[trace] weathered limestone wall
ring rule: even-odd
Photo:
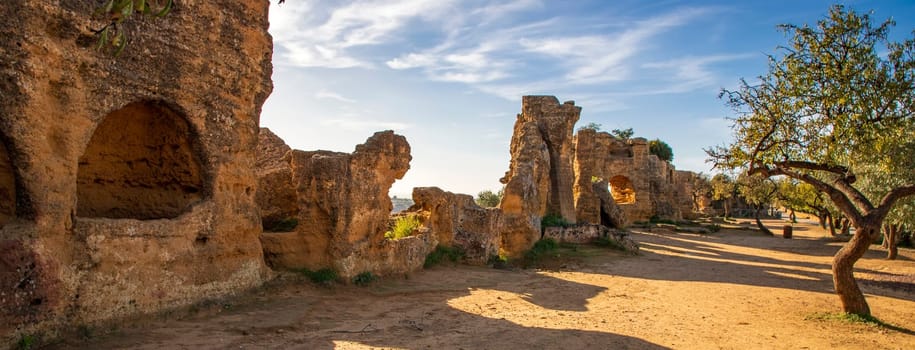
[[[492,256],[498,256],[501,243],[500,233],[503,225],[502,216],[502,211],[496,208],[483,208],[478,206],[470,195],[447,192],[435,187],[422,187],[413,189],[413,198],[415,205],[406,212],[418,214],[425,219],[425,224],[436,237],[439,244],[457,248],[464,252],[465,261],[474,264],[485,264]]]
[[[426,254],[434,248],[437,242],[430,234],[393,241],[385,239],[384,233],[388,228],[389,217],[392,207],[388,192],[394,181],[403,177],[409,168],[410,147],[405,138],[390,131],[376,133],[363,144],[357,146],[353,153],[289,150],[275,135],[262,128],[259,164],[265,165],[257,170],[260,182],[257,196],[265,222],[293,218],[299,224],[285,232],[266,232],[261,236],[266,262],[275,268],[290,269],[306,268],[310,269],[333,268],[341,277],[348,278],[367,271],[379,274],[403,273],[421,267]]]
[[[509,170],[500,181],[506,185],[500,207],[504,212],[505,227],[502,234],[502,249],[510,256],[518,255],[532,246],[540,237],[540,221],[542,217],[549,214],[561,216],[571,223],[575,223],[575,212],[572,189],[573,179],[572,162],[574,153],[572,136],[574,125],[579,118],[581,108],[568,101],[562,104],[554,96],[523,96],[522,101],[522,113],[518,115],[515,125],[510,148],[511,154],[511,162]]]
[[[579,220],[592,223],[599,223],[599,203],[592,182],[603,181],[608,182],[612,196],[628,221],[646,220],[654,216],[671,219],[679,219],[692,213],[691,179],[695,174],[685,171],[676,171],[672,165],[650,154],[647,141],[643,138],[621,140],[605,132],[598,132],[588,129],[582,129],[576,134],[574,171],[576,183],[574,189],[576,208]]]
[[[256,207],[254,166],[260,108],[271,91],[271,39],[267,31],[267,1],[185,1],[164,19],[139,19],[121,26],[130,32],[130,46],[117,58],[95,50],[96,38],[89,30],[104,24],[90,19],[98,1],[66,0],[58,1],[0,1],[0,117],[0,269],[0,344],[63,324],[87,324],[179,306],[257,286],[268,276],[258,238],[261,229]]]

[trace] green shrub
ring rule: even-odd
[[[353,284],[360,286],[366,286],[377,280],[377,276],[375,276],[371,271],[366,271],[356,275],[353,279]]]
[[[300,269],[296,271],[305,276],[314,283],[319,284],[329,285],[336,281],[338,278],[337,272],[332,269],[328,268],[324,268],[316,271],[312,271],[308,269]]]
[[[541,228],[552,227],[569,227],[571,224],[562,217],[558,215],[554,214],[548,214],[541,219]]]
[[[545,257],[555,255],[555,254],[559,247],[559,245],[554,239],[550,238],[545,238],[536,242],[531,249],[525,252],[524,257],[527,263],[535,263]]]
[[[33,336],[29,335],[22,335],[18,342],[17,341],[16,347],[17,349],[24,350],[32,349],[35,345],[35,339]]]
[[[715,233],[719,231],[720,231],[721,227],[719,224],[708,224],[710,225],[706,225],[702,226],[705,227],[709,232],[710,233]]]
[[[508,268],[508,258],[504,255],[499,254],[501,255],[496,255],[490,256],[489,261],[486,263],[496,269],[504,269]]]
[[[412,235],[414,231],[420,227],[421,223],[419,219],[416,215],[406,215],[397,218],[394,222],[393,227],[385,233],[385,238],[394,240],[404,238]]]
[[[446,260],[453,262],[456,262],[460,259],[464,257],[464,252],[457,248],[439,245],[430,253],[426,256],[424,264],[424,268],[429,268],[439,264]]]
[[[267,221],[263,222],[263,230],[266,232],[289,232],[296,228],[298,224],[298,220],[292,217],[288,217],[278,221],[268,222]]]

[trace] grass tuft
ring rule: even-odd
[[[411,236],[421,225],[419,218],[415,215],[406,215],[397,218],[394,222],[392,228],[384,234],[385,238],[395,240]]]
[[[545,216],[541,219],[541,228],[552,227],[562,227],[564,228],[572,225],[562,217],[558,215],[554,214],[550,214]]]
[[[424,264],[424,268],[429,268],[433,266],[438,265],[445,261],[457,262],[459,260],[464,257],[464,252],[457,248],[439,245],[432,252],[427,255]]]
[[[307,269],[299,269],[295,271],[305,276],[314,283],[319,284],[326,285],[330,285],[338,279],[337,273],[332,269],[328,268],[325,268],[315,271]]]

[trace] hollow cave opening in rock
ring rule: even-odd
[[[16,188],[14,171],[15,170],[5,144],[0,138],[0,228],[16,217]]]
[[[205,193],[203,172],[195,145],[197,138],[187,121],[170,108],[158,102],[134,102],[108,114],[97,127],[83,155],[79,160],[77,179],[77,215],[83,217],[150,219],[175,218],[203,199]]]
[[[620,175],[612,177],[609,181],[609,185],[611,194],[617,204],[630,204],[635,202],[635,192],[631,181],[627,177]]]

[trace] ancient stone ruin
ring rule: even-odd
[[[401,215],[415,215],[422,223],[413,235],[398,240],[384,237],[391,224],[389,188],[410,169],[410,146],[405,138],[390,131],[376,132],[351,153],[293,150],[269,130],[259,128],[260,107],[271,91],[271,39],[267,32],[267,2],[186,2],[164,20],[141,18],[122,25],[130,32],[131,48],[118,57],[95,50],[96,36],[88,28],[105,24],[92,19],[95,3],[83,1],[41,2],[0,2],[0,17],[8,24],[0,29],[0,204],[0,342],[10,344],[23,335],[46,333],[78,325],[93,325],[179,307],[257,287],[273,275],[273,270],[332,268],[345,280],[364,272],[382,275],[404,274],[421,268],[427,255],[440,244],[462,250],[466,263],[483,264],[496,255],[519,256],[544,236],[575,242],[607,237],[632,250],[638,249],[622,230],[628,222],[654,216],[678,218],[687,212],[681,173],[649,154],[643,138],[623,142],[603,133],[573,131],[582,108],[549,96],[525,96],[513,131],[510,167],[502,181],[506,186],[500,208],[480,208],[469,195],[455,194],[433,187],[413,189],[414,206]],[[545,230],[540,221],[549,215],[578,226]]]
[[[438,244],[433,235],[425,233],[399,240],[385,239],[392,204],[387,194],[394,181],[403,177],[409,168],[410,147],[405,138],[390,131],[378,132],[350,153],[293,150],[267,129],[262,129],[259,142],[257,199],[260,206],[264,231],[261,237],[266,262],[272,267],[279,269],[304,269],[315,270],[331,268],[347,279],[364,272],[386,275],[408,272],[422,267],[425,256]]]
[[[605,132],[600,132],[590,129],[580,129],[576,135],[575,142],[575,179],[574,194],[578,218],[593,223],[601,223],[603,214],[598,208],[598,204],[604,202],[593,199],[600,194],[595,192],[595,183],[605,182],[615,204],[621,208],[628,220],[647,220],[653,217],[675,219],[690,217],[693,209],[693,200],[691,194],[692,172],[675,170],[673,165],[649,153],[647,140],[643,138],[623,140]]]
[[[2,1],[0,9],[0,99],[0,339],[7,345],[23,334],[34,334],[64,325],[88,324],[167,309],[255,287],[271,276],[262,256],[254,167],[260,107],[271,91],[271,39],[267,31],[267,2],[182,2],[182,8],[160,21],[142,18],[122,25],[130,34],[130,48],[117,57],[95,50],[97,38],[89,29],[105,25],[92,18],[97,1]]]

